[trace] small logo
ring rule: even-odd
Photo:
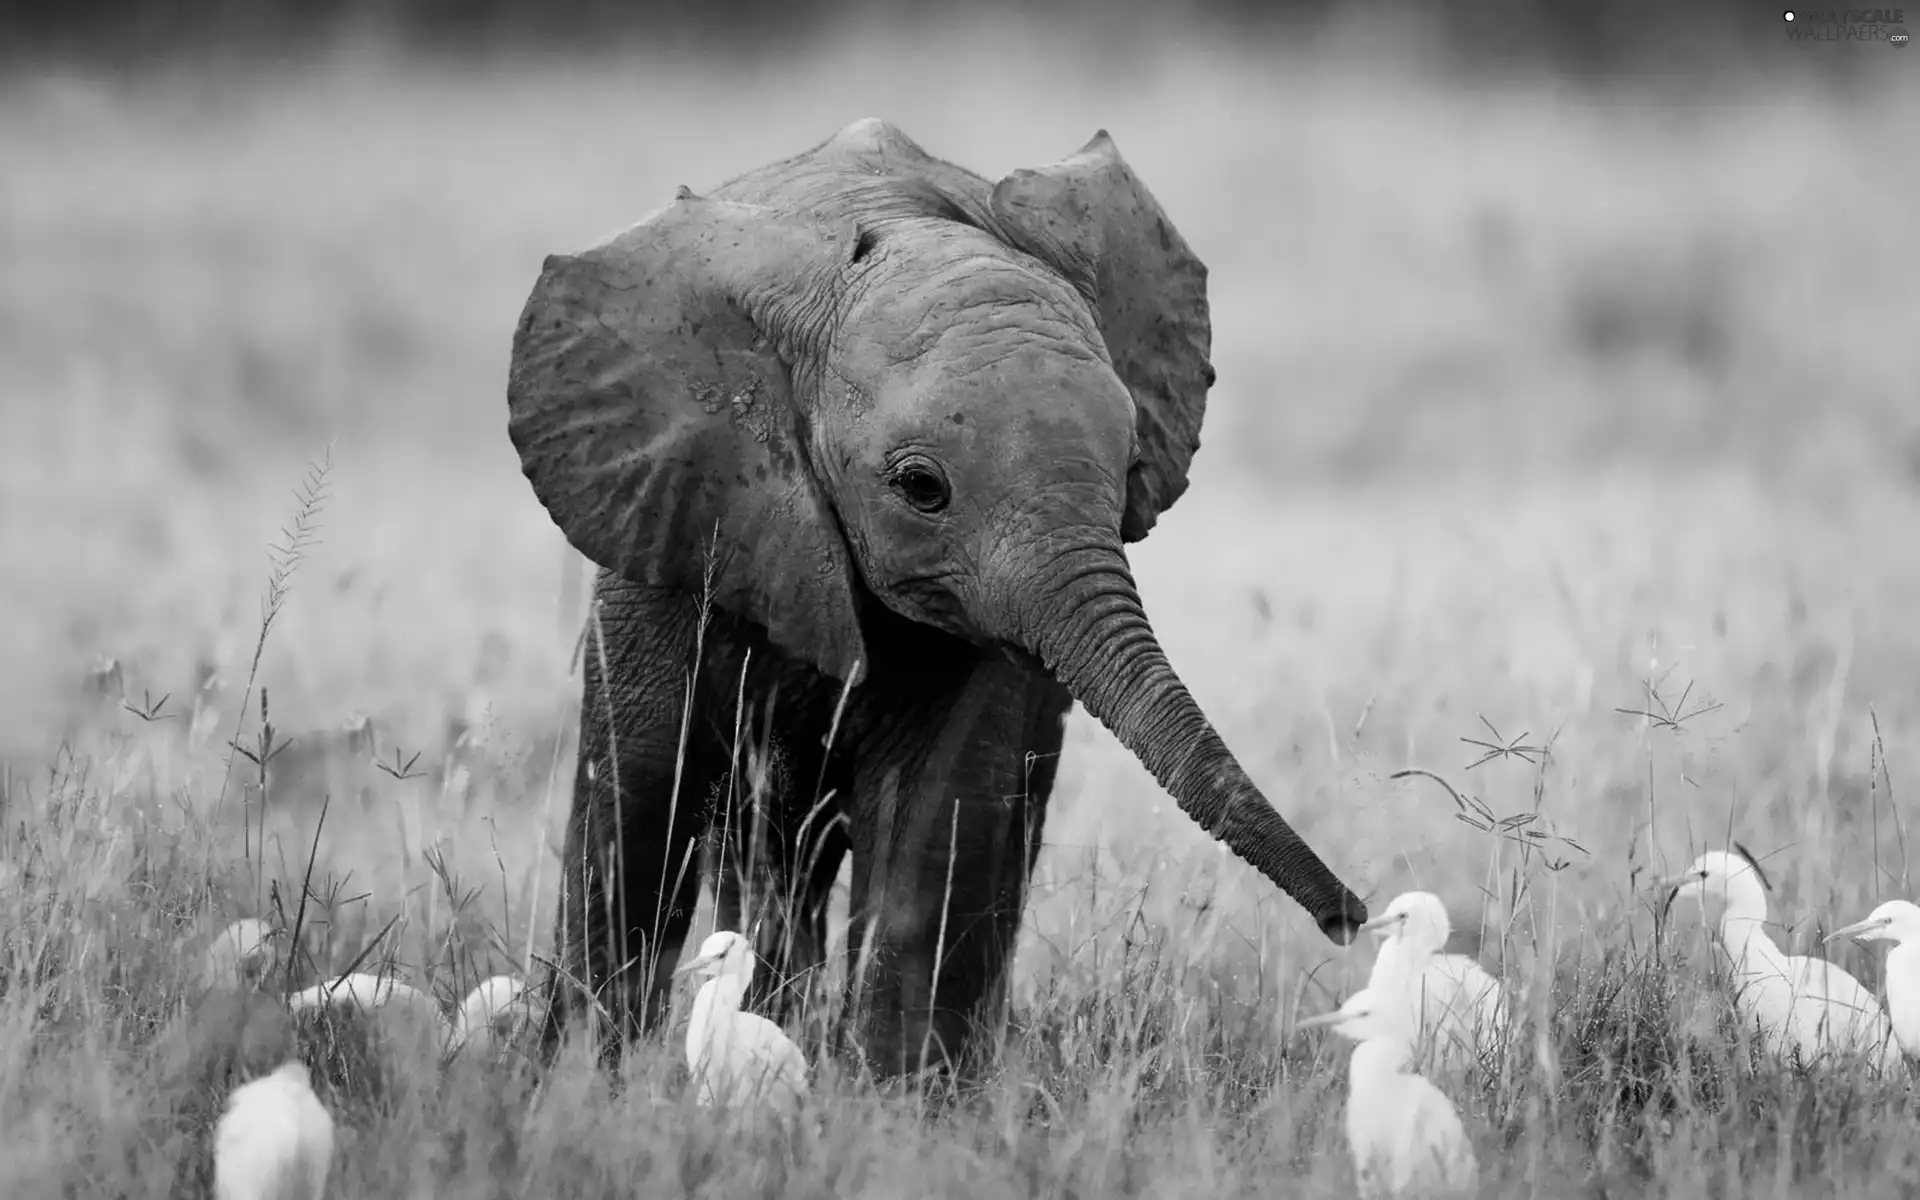
[[[1905,14],[1902,8],[1867,8],[1857,9],[1783,10],[1783,18],[1790,40],[1826,42],[1883,42],[1904,49],[1911,40],[1904,24]]]

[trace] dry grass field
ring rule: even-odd
[[[1845,98],[1774,78],[1668,95],[1580,95],[1537,81],[1465,86],[1326,54],[1199,45],[1079,54],[1040,34],[965,32],[926,38],[835,36],[777,66],[647,56],[446,66],[360,51],[312,65],[116,78],[40,73],[0,83],[0,584],[0,1197],[204,1195],[207,1120],[230,1070],[258,1070],[236,1023],[192,987],[201,946],[226,920],[308,900],[300,972],[340,971],[397,917],[379,951],[444,998],[545,951],[569,781],[581,567],[530,493],[504,432],[509,333],[544,253],[590,242],[664,202],[876,115],[984,174],[1054,160],[1106,127],[1210,266],[1219,374],[1193,486],[1133,558],[1167,650],[1257,782],[1374,906],[1415,885],[1447,899],[1463,949],[1519,989],[1522,1030],[1492,1078],[1446,1079],[1480,1151],[1485,1196],[1905,1195],[1920,1185],[1920,1110],[1905,1084],[1772,1068],[1733,1047],[1696,906],[1655,935],[1651,881],[1733,836],[1765,858],[1778,940],[1800,952],[1909,884],[1920,727],[1920,432],[1910,329],[1916,308],[1912,75]],[[1000,1077],[956,1106],[879,1093],[827,1063],[801,1129],[744,1135],[684,1101],[677,1025],[617,1092],[573,1055],[540,1082],[522,1059],[438,1066],[397,1046],[318,1080],[341,1125],[336,1197],[1344,1196],[1353,1188],[1340,1127],[1345,1045],[1290,1030],[1364,981],[1372,949],[1328,945],[1288,900],[1197,831],[1101,727],[1076,714],[1016,969],[1017,1024]],[[263,773],[226,743],[259,749],[263,694],[280,753]],[[1837,960],[1876,986],[1882,953],[1837,944]],[[1502,822],[1482,818],[1406,767],[1434,772]],[[1488,761],[1470,739],[1536,747]]]

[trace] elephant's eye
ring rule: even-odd
[[[947,481],[937,465],[926,459],[915,457],[898,464],[890,474],[890,482],[908,503],[921,512],[933,513],[943,510],[951,499]]]

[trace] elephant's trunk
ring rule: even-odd
[[[1365,906],[1329,869],[1263,796],[1225,745],[1171,665],[1150,626],[1127,563],[1117,546],[1081,550],[1055,560],[1021,607],[1019,640],[1138,758],[1191,818],[1294,898],[1335,943],[1350,943],[1367,917]]]

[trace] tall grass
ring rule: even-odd
[[[1049,946],[1065,969],[1029,978],[994,1065],[978,1088],[884,1089],[819,1049],[835,1019],[833,986],[810,989],[795,1025],[816,1052],[816,1091],[796,1128],[736,1127],[735,1118],[690,1107],[675,1035],[636,1048],[617,1082],[593,1070],[591,1046],[576,1042],[544,1073],[520,1053],[447,1063],[369,1027],[301,1026],[294,1038],[342,1125],[338,1194],[627,1196],[641,1179],[653,1190],[764,1196],[932,1193],[960,1195],[1345,1195],[1351,1185],[1340,1143],[1343,1047],[1322,1037],[1290,1035],[1293,1016],[1332,1005],[1342,988],[1240,951],[1202,868],[1183,872],[1198,902],[1152,915],[1150,897],[1179,863],[1043,879],[1044,908],[1086,914],[1072,942]],[[276,744],[264,707],[252,742],[237,737],[165,796],[156,745],[185,736],[148,705],[122,707],[128,730],[64,751],[42,780],[8,776],[0,796],[8,871],[0,909],[0,1119],[12,1151],[0,1164],[5,1195],[189,1195],[206,1180],[207,1129],[226,1088],[262,1066],[247,1019],[197,981],[198,949],[233,912],[301,913],[283,987],[359,969],[404,970],[450,1007],[477,978],[525,960],[506,933],[528,893],[468,884],[431,845],[418,849],[423,883],[369,905],[347,875],[315,874],[316,849],[333,799],[269,817]],[[1484,1163],[1485,1194],[1896,1193],[1919,1173],[1907,1081],[1871,1079],[1849,1062],[1781,1065],[1750,1046],[1697,939],[1646,928],[1646,863],[1629,862],[1564,885],[1591,856],[1549,813],[1553,781],[1568,768],[1554,738],[1505,733],[1485,718],[1467,735],[1466,773],[1410,766],[1479,843],[1482,956],[1496,960],[1516,999],[1513,1035],[1479,1066],[1439,1077],[1464,1112]],[[1648,809],[1666,786],[1656,741],[1681,736],[1713,706],[1687,703],[1693,686],[1649,677],[1639,702],[1613,714],[1646,739]],[[257,773],[244,807],[220,811],[220,758],[241,758]],[[261,614],[261,646],[294,592],[280,552]],[[1869,743],[1872,805],[1900,810],[1879,738]],[[307,857],[268,861],[268,825],[303,834]],[[418,779],[396,756],[374,805],[400,803]],[[302,490],[294,527],[312,528],[318,488]],[[741,759],[765,754],[746,733]]]

